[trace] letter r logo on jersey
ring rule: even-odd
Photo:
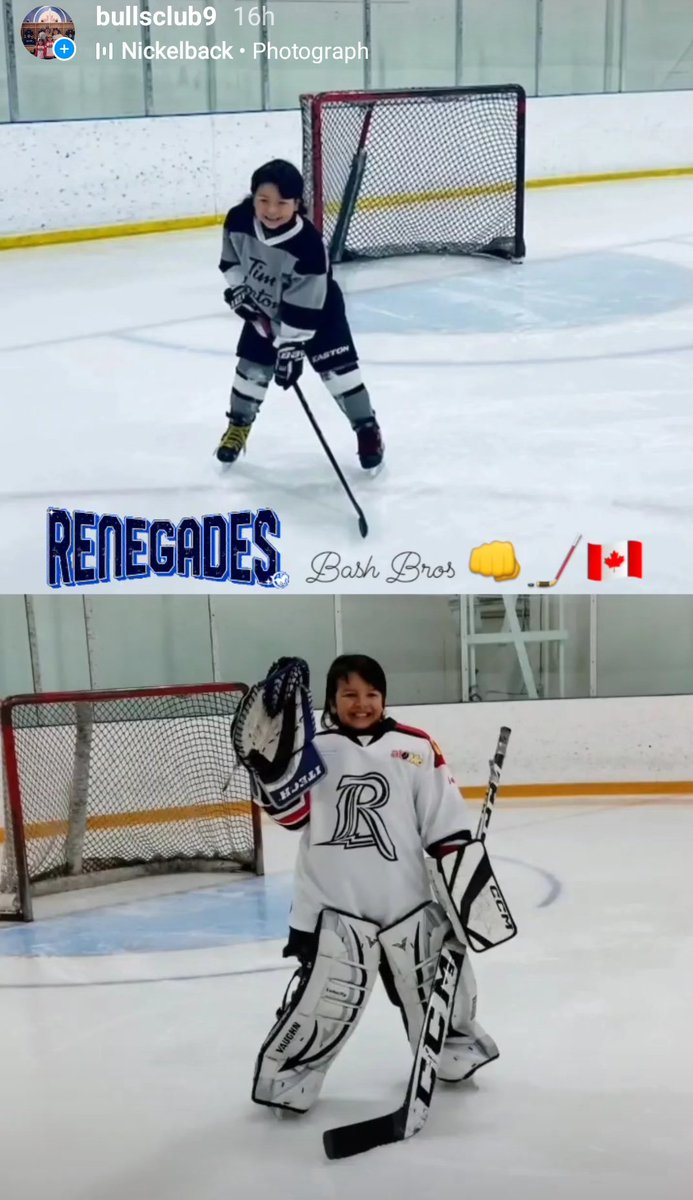
[[[319,843],[325,845],[341,845],[348,849],[374,846],[383,857],[390,861],[397,861],[397,853],[382,815],[376,811],[388,803],[390,791],[388,782],[385,777],[375,772],[370,772],[363,775],[343,775],[338,783],[337,822],[333,835],[327,842]]]

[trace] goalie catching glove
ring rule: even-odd
[[[471,839],[447,854],[442,846],[438,857],[428,860],[427,865],[433,893],[447,914],[456,937],[474,951],[481,952],[500,944],[516,935],[517,929],[494,874],[483,840]]]
[[[232,741],[237,756],[259,784],[260,803],[279,813],[327,773],[321,757],[313,745],[316,729],[309,683],[309,668],[304,660],[297,658],[281,658],[271,667],[266,679],[251,687],[241,702],[232,725]]]

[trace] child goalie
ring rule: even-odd
[[[472,838],[466,808],[437,744],[424,732],[401,724],[385,714],[387,682],[381,665],[366,655],[342,655],[328,669],[321,733],[315,730],[306,664],[298,659],[282,659],[243,700],[233,726],[234,748],[253,778],[255,800],[284,828],[303,831],[296,864],[289,936],[283,955],[300,960],[274,1024],[262,1045],[255,1068],[252,1097],[259,1104],[305,1112],[317,1101],[327,1070],[358,1023],[379,972],[392,1004],[399,1008],[410,1044],[415,1053],[441,945],[454,929],[479,950],[506,939],[515,931],[481,843]],[[476,986],[468,954],[464,955],[438,1075],[450,1083],[463,1080],[499,1056],[496,1044],[476,1020]],[[442,904],[431,898],[431,882]]]
[[[228,426],[215,453],[222,464],[234,463],[245,446],[273,377],[281,389],[291,388],[301,377],[304,357],[310,362],[356,432],[359,462],[365,470],[380,467],[384,452],[382,436],[363,381],[341,290],[332,275],[323,239],[307,217],[303,196],[303,179],[297,168],[283,160],[272,160],[253,172],[250,196],[229,211],[224,224],[220,267],[227,284],[223,299],[244,322],[237,348],[238,362],[231,392]]]

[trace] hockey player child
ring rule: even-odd
[[[466,849],[476,852],[480,843],[472,841],[466,807],[437,744],[424,732],[402,725],[386,715],[386,679],[380,664],[365,655],[342,655],[328,669],[321,733],[315,733],[306,664],[296,659],[280,659],[267,679],[248,692],[233,726],[234,747],[253,777],[257,801],[284,829],[303,830],[296,864],[289,936],[284,955],[300,962],[257,1060],[251,1097],[259,1104],[305,1112],[317,1101],[327,1070],[357,1025],[379,971],[390,1000],[400,1011],[413,1052],[416,1048],[439,951],[452,926],[448,914],[453,896],[445,882],[467,872],[457,870]],[[476,988],[469,955],[465,954],[439,1070],[441,1080],[462,1081],[499,1055],[496,1044],[476,1021]],[[432,899],[425,854],[433,855],[437,894],[445,896],[446,909]]]
[[[380,466],[385,448],[368,393],[364,385],[340,287],[332,276],[324,242],[305,214],[302,176],[296,167],[283,160],[273,160],[257,169],[251,179],[251,194],[228,213],[224,225],[220,268],[228,285],[223,298],[244,323],[237,347],[238,362],[231,393],[228,427],[215,451],[220,462],[233,463],[245,446],[272,378],[283,390],[292,387],[300,378],[306,356],[356,432],[360,464],[365,470]]]

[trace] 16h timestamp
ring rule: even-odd
[[[251,8],[245,13],[242,6],[238,6],[234,10],[238,17],[238,22],[239,26],[248,25],[257,27],[260,26],[274,26],[274,15],[270,9],[264,5]]]

